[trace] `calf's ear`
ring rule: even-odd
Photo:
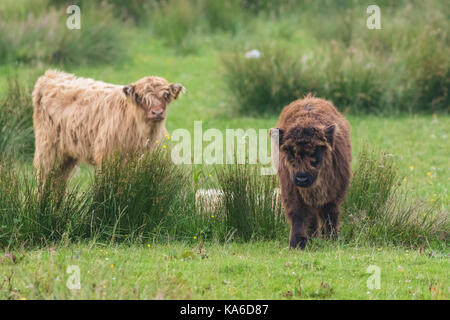
[[[272,139],[276,139],[278,136],[279,141],[279,145],[281,145],[283,142],[283,137],[285,132],[284,129],[278,128],[272,128],[269,130],[269,134],[271,138]]]
[[[173,99],[177,99],[180,94],[184,93],[185,89],[181,84],[176,83],[174,84],[170,84],[170,88],[171,94]]]
[[[133,85],[127,85],[123,87],[123,91],[124,93],[127,97],[131,97],[135,91],[135,86]]]
[[[326,138],[331,145],[333,144],[335,131],[336,127],[336,124],[331,124],[333,125],[330,125],[324,129],[325,135]]]

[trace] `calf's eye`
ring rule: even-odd
[[[170,102],[170,93],[165,93],[163,96],[163,97],[166,102]]]
[[[319,165],[320,161],[318,160],[313,161],[309,162],[311,163],[311,166],[316,167]]]

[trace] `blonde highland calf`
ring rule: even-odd
[[[165,124],[167,106],[183,92],[183,86],[179,84],[169,84],[165,79],[158,77],[145,77],[130,85],[116,85],[79,77],[59,71],[49,70],[36,82],[32,95],[34,112],[33,116],[36,148],[34,158],[34,165],[44,183],[53,168],[57,176],[67,180],[79,161],[97,166],[101,165],[105,156],[109,156],[116,152],[123,154],[147,150],[151,150],[157,140],[161,140],[167,132]]]

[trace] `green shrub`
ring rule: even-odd
[[[352,179],[344,205],[344,211],[349,212],[360,212],[364,211],[366,216],[370,219],[376,219],[380,211],[380,205],[386,203],[398,187],[398,183],[397,170],[394,166],[392,156],[388,154],[381,154],[380,158],[376,158],[373,153],[367,151],[363,151],[358,154],[356,167],[353,173]]]
[[[138,24],[145,24],[150,17],[155,2],[156,3],[160,1],[154,0],[108,0],[108,3],[112,4],[114,9],[114,14],[122,20],[131,20]]]
[[[95,10],[85,10],[81,12],[81,30],[69,30],[66,26],[67,15],[64,9],[51,8],[35,15],[31,14],[19,19],[2,19],[0,23],[0,63],[31,63],[38,64],[42,63],[59,65],[66,64],[86,64],[109,63],[124,55],[123,34],[121,26],[114,22],[110,7],[103,5]]]
[[[239,25],[241,18],[241,10],[239,4],[237,0],[208,0],[204,1],[202,10],[208,26],[211,31],[228,31],[234,33],[236,32]]]
[[[155,6],[150,21],[151,26],[156,37],[163,39],[166,45],[178,48],[184,52],[190,52],[195,49],[190,43],[190,37],[198,31],[198,23],[201,13],[201,8],[198,2],[179,0],[175,0],[171,1],[163,1]]]
[[[259,115],[268,113],[277,114],[286,105],[310,92],[318,96],[332,101],[338,109],[358,114],[396,114],[402,112],[448,112],[449,100],[448,96],[450,63],[445,49],[440,50],[438,43],[422,53],[404,55],[404,60],[389,61],[378,54],[356,48],[348,49],[336,42],[311,54],[299,49],[295,55],[279,46],[264,46],[261,50],[263,57],[256,59],[247,59],[242,51],[224,55],[222,59],[225,71],[224,75],[228,88],[239,111],[244,114],[254,114]],[[418,41],[417,47],[422,47]]]
[[[240,4],[241,8],[254,14],[261,14],[278,15],[292,9],[296,7],[300,7],[303,5],[302,1],[294,0],[250,0],[240,0]]]
[[[135,156],[129,157],[123,166],[123,158],[116,156],[103,163],[102,168],[97,170],[89,191],[92,196],[92,204],[89,228],[86,232],[92,236],[97,234],[110,239],[134,239],[149,238],[155,233],[165,232],[172,233],[176,229],[177,219],[183,219],[183,215],[190,210],[194,213],[193,202],[193,193],[188,191],[190,186],[187,182],[187,174],[182,168],[173,164],[168,153],[165,149],[160,148],[149,154],[145,154],[141,157]]]
[[[427,28],[415,37],[412,48],[405,52],[405,73],[407,77],[406,83],[409,88],[410,103],[413,109],[420,111],[429,111],[433,112],[444,111],[448,112],[450,104],[450,48],[447,34],[443,30]],[[408,104],[403,107],[408,109]],[[404,104],[408,103],[405,100]]]
[[[448,112],[450,103],[448,91],[450,84],[450,49],[448,35],[444,30],[448,29],[449,23],[441,3],[429,1],[415,2],[413,6],[403,2],[394,4],[384,3],[382,9],[382,30],[367,30],[364,4],[349,2],[331,4],[325,8],[307,0],[294,4],[292,11],[275,20],[269,20],[263,25],[264,31],[257,30],[257,35],[240,46],[244,48],[223,55],[224,77],[237,108],[244,114],[280,113],[282,107],[309,92],[332,101],[340,110],[358,114],[376,113],[387,114],[396,114],[404,112]],[[259,49],[264,57],[257,59],[246,59],[243,52],[254,48]],[[270,37],[270,42],[260,39]]]
[[[436,207],[431,206],[409,199],[406,192],[400,188],[400,181],[397,174],[397,170],[394,166],[392,158],[387,154],[382,154],[378,157],[372,152],[363,151],[359,154],[357,166],[353,173],[352,181],[345,201],[343,206],[344,216],[341,234],[345,241],[352,243],[390,244],[410,246],[427,245],[431,242],[448,242],[450,234],[450,221],[447,213],[438,211]]]
[[[277,113],[288,103],[305,95],[308,91],[308,85],[311,81],[304,81],[303,77],[308,77],[307,73],[303,72],[303,68],[299,60],[290,56],[281,48],[272,48],[266,47],[262,50],[263,56],[258,59],[246,59],[243,53],[237,52],[224,56],[222,60],[225,67],[225,78],[230,92],[233,94],[235,102],[242,113],[249,114],[254,114]]]
[[[108,243],[119,242],[140,242],[152,240],[164,241],[176,239],[190,239],[201,232],[205,218],[197,214],[194,205],[194,193],[185,169],[172,163],[168,154],[162,148],[139,157],[129,157],[125,163],[121,157],[117,156],[105,161],[101,169],[96,170],[91,183],[84,191],[76,186],[67,188],[66,183],[51,174],[43,189],[38,186],[42,183],[36,181],[33,170],[17,166],[8,158],[0,158],[0,246],[15,246],[19,245],[36,246],[48,245],[59,241],[72,242],[81,241],[86,239]]]
[[[242,25],[245,14],[240,8],[239,0],[228,0],[224,1],[218,0],[165,0],[167,1],[155,2],[149,20],[154,36],[163,41],[168,46],[176,49],[182,53],[192,53],[197,51],[199,44],[204,43],[206,38],[215,33],[223,32],[235,34]]]
[[[80,239],[79,230],[83,216],[87,213],[88,199],[85,194],[79,192],[76,188],[66,191],[65,184],[58,182],[52,183],[52,175],[42,192],[38,192],[35,176],[29,171],[23,171],[18,167],[13,165],[11,159],[3,158],[0,161],[0,243],[1,247],[20,246],[43,246],[63,242],[76,241]]]
[[[353,113],[388,113],[393,112],[394,106],[384,104],[384,99],[386,91],[388,87],[388,80],[392,75],[391,71],[383,65],[381,58],[372,55],[368,52],[359,50],[355,48],[350,50],[339,45],[332,45],[329,49],[329,56],[323,57],[324,65],[320,66],[318,61],[313,61],[311,69],[318,70],[317,88],[313,91],[320,97],[325,97],[333,102],[342,111],[349,111]]]
[[[222,210],[227,228],[229,230],[228,234],[232,235],[237,239],[247,241],[253,239],[265,240],[266,239],[275,239],[287,235],[287,225],[281,209],[281,200],[275,189],[278,185],[276,176],[265,176],[261,175],[259,168],[255,166],[245,165],[227,165],[216,168],[216,173],[219,186],[223,192]]]

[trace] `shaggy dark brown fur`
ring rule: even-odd
[[[347,121],[330,102],[309,95],[305,98],[293,102],[283,109],[278,124],[280,149],[278,174],[280,182],[283,207],[287,218],[291,226],[290,241],[290,248],[299,247],[303,249],[307,244],[308,238],[322,234],[326,237],[330,236],[334,238],[337,234],[339,218],[339,207],[343,200],[350,181],[351,173],[351,158],[350,127]]]

